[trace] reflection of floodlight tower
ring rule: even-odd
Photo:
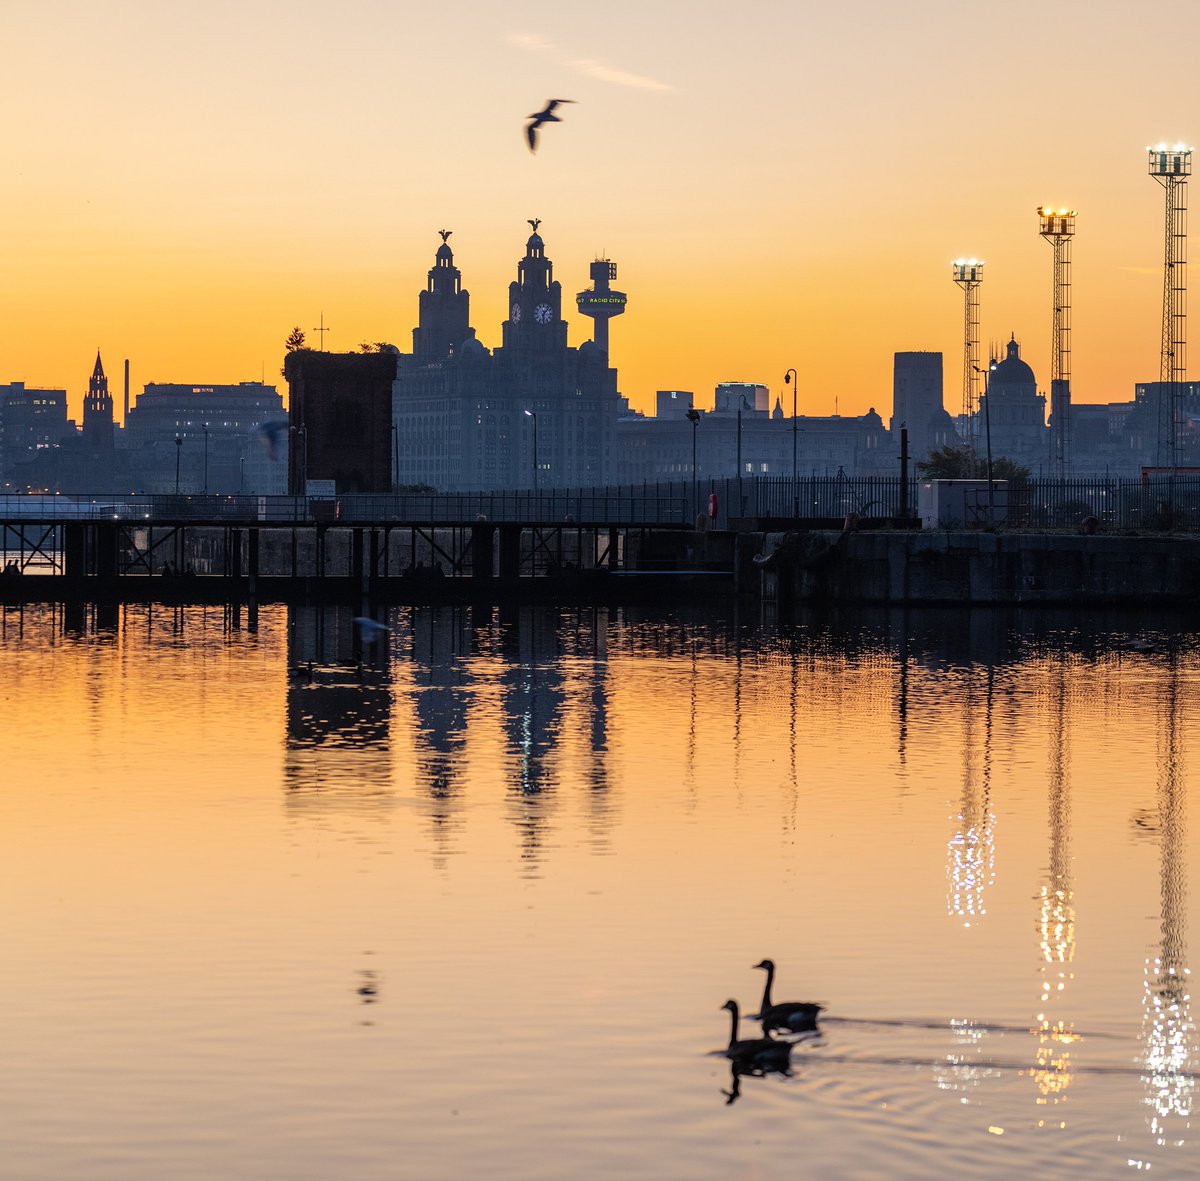
[[[949,915],[961,919],[965,929],[978,924],[986,914],[986,892],[994,882],[995,860],[995,818],[990,801],[990,742],[992,707],[991,673],[989,677],[985,707],[985,730],[982,768],[979,764],[975,727],[977,704],[972,674],[968,673],[965,689],[963,752],[963,787],[961,808],[954,820],[957,829],[947,846],[947,910]]]
[[[970,452],[974,453],[974,418],[978,402],[979,299],[978,290],[982,282],[984,261],[960,258],[952,263],[954,281],[964,291],[964,342],[962,419],[964,426],[966,443]]]
[[[1182,386],[1186,379],[1186,276],[1187,214],[1186,181],[1191,171],[1192,149],[1179,143],[1172,147],[1160,144],[1148,150],[1149,174],[1163,186],[1165,193],[1164,270],[1159,399],[1158,464],[1162,462],[1161,454],[1164,418],[1169,425],[1169,448],[1171,468],[1178,466],[1178,455]],[[1163,400],[1164,392],[1168,400],[1164,408]]]
[[[1048,881],[1041,888],[1038,925],[1041,960],[1041,990],[1037,1032],[1036,1068],[1031,1072],[1039,1090],[1037,1105],[1050,1108],[1064,1102],[1073,1078],[1070,1047],[1077,1039],[1073,1025],[1058,1016],[1069,984],[1073,979],[1072,963],[1075,951],[1075,916],[1071,878],[1070,833],[1070,789],[1066,718],[1066,679],[1065,656],[1060,656],[1049,793],[1050,860]],[[1056,1127],[1065,1128],[1065,1121],[1059,1120]],[[1039,1127],[1047,1123],[1043,1115]]]
[[[590,276],[593,282],[592,288],[578,294],[576,298],[579,313],[595,320],[594,341],[598,348],[607,356],[609,350],[608,321],[626,310],[627,297],[624,293],[610,289],[610,281],[617,277],[617,265],[606,259],[598,259],[590,265]]]
[[[1051,414],[1054,427],[1053,437],[1055,473],[1062,479],[1069,470],[1070,412],[1071,405],[1070,388],[1071,353],[1070,347],[1071,311],[1071,242],[1075,228],[1076,211],[1064,209],[1058,211],[1039,206],[1040,234],[1053,246],[1053,303],[1051,393]]]
[[[964,778],[961,810],[955,819],[956,831],[948,844],[947,875],[948,879],[947,914],[962,921],[964,929],[979,925],[986,913],[986,891],[995,883],[995,818],[990,802],[991,743],[994,672],[988,672],[983,709],[984,728],[981,758],[976,733],[979,705],[974,672],[969,670],[965,673],[962,750]],[[950,1024],[954,1044],[939,1062],[933,1078],[939,1089],[966,1091],[997,1072],[986,1064],[985,1041],[989,1030],[972,1019],[952,1018]]]
[[[1153,1139],[1159,1147],[1181,1147],[1193,1108],[1195,1031],[1190,1012],[1190,972],[1186,964],[1186,901],[1188,870],[1185,827],[1187,810],[1186,783],[1182,765],[1183,706],[1179,697],[1179,666],[1173,659],[1161,709],[1158,798],[1158,833],[1160,844],[1161,939],[1158,955],[1146,961],[1143,1026],[1146,1102],[1151,1110],[1148,1122]]]

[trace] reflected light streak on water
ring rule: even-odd
[[[4,1042],[0,1160],[27,1181],[247,1178],[562,1178],[697,1178],[827,1176],[1105,1177],[1148,1166],[1165,1175],[1189,1160],[1196,1046],[1189,991],[1188,717],[1200,703],[1200,642],[1181,631],[1165,657],[1128,653],[1121,627],[1052,616],[946,612],[748,622],[734,614],[495,608],[391,609],[374,643],[343,609],[153,607],[0,610],[1,693],[8,723],[0,801],[8,954],[0,965]],[[753,1012],[765,955],[780,964],[776,993],[828,1005],[819,1034],[796,1041],[790,1077],[729,1070],[722,1002],[732,996]]]

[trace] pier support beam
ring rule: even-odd
[[[494,536],[495,528],[490,522],[475,522],[472,526],[471,552],[472,562],[472,578],[476,583],[491,581],[493,577],[494,545]]]
[[[71,523],[61,526],[63,533],[63,563],[64,573],[68,578],[81,579],[87,574],[87,549],[86,526],[81,523]]]
[[[519,577],[521,538],[523,526],[519,524],[503,524],[498,527],[500,547],[500,577],[504,580],[515,580]]]

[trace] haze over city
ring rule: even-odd
[[[630,311],[613,328],[612,361],[633,407],[650,410],[656,388],[689,388],[704,399],[720,380],[762,381],[778,395],[788,366],[800,370],[801,412],[858,414],[890,403],[892,353],[920,349],[945,353],[947,407],[955,409],[962,306],[948,263],[963,254],[988,260],[980,315],[984,345],[1016,334],[1043,387],[1049,382],[1051,253],[1038,234],[1037,205],[1069,205],[1079,211],[1073,275],[1073,400],[1084,403],[1131,398],[1133,382],[1157,377],[1162,265],[1161,190],[1146,174],[1145,146],[1191,139],[1187,113],[1157,70],[1165,46],[1190,45],[1198,22],[1193,5],[1109,3],[991,7],[925,1],[902,8],[872,1],[839,8],[614,1],[601,8],[467,2],[448,10],[376,3],[236,5],[219,1],[193,11],[144,4],[25,6],[0,18],[10,52],[3,85],[8,108],[6,183],[0,197],[0,247],[7,279],[0,309],[0,379],[67,388],[76,413],[99,345],[107,358],[131,357],[135,389],[147,381],[277,380],[285,335],[296,324],[311,333],[324,316],[331,351],[385,339],[407,349],[435,228],[449,226],[483,344],[493,348],[529,217],[539,217],[566,291],[585,287],[588,262],[601,253],[619,262]],[[576,100],[531,156],[523,139],[523,120],[553,95]],[[586,340],[592,324],[570,312],[570,343]]]

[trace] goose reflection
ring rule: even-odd
[[[754,1039],[738,1039],[739,1018],[739,1005],[731,998],[721,1007],[731,1013],[731,1032],[725,1055],[743,1071],[755,1070],[788,1074],[790,1070],[790,1054],[794,1043],[768,1036]]]
[[[729,1106],[735,1103],[741,1096],[741,1081],[743,1077],[763,1078],[772,1073],[791,1074],[790,1070],[782,1071],[759,1067],[744,1063],[736,1059],[732,1059],[729,1064],[730,1070],[730,1086],[728,1090],[722,1088],[720,1092],[725,1098],[725,1105]]]
[[[761,1022],[764,1033],[769,1033],[775,1029],[784,1029],[796,1032],[816,1030],[818,1016],[825,1006],[811,1002],[772,1002],[771,995],[776,967],[774,961],[765,958],[753,968],[766,971],[766,978],[762,1000],[757,1018]]]

